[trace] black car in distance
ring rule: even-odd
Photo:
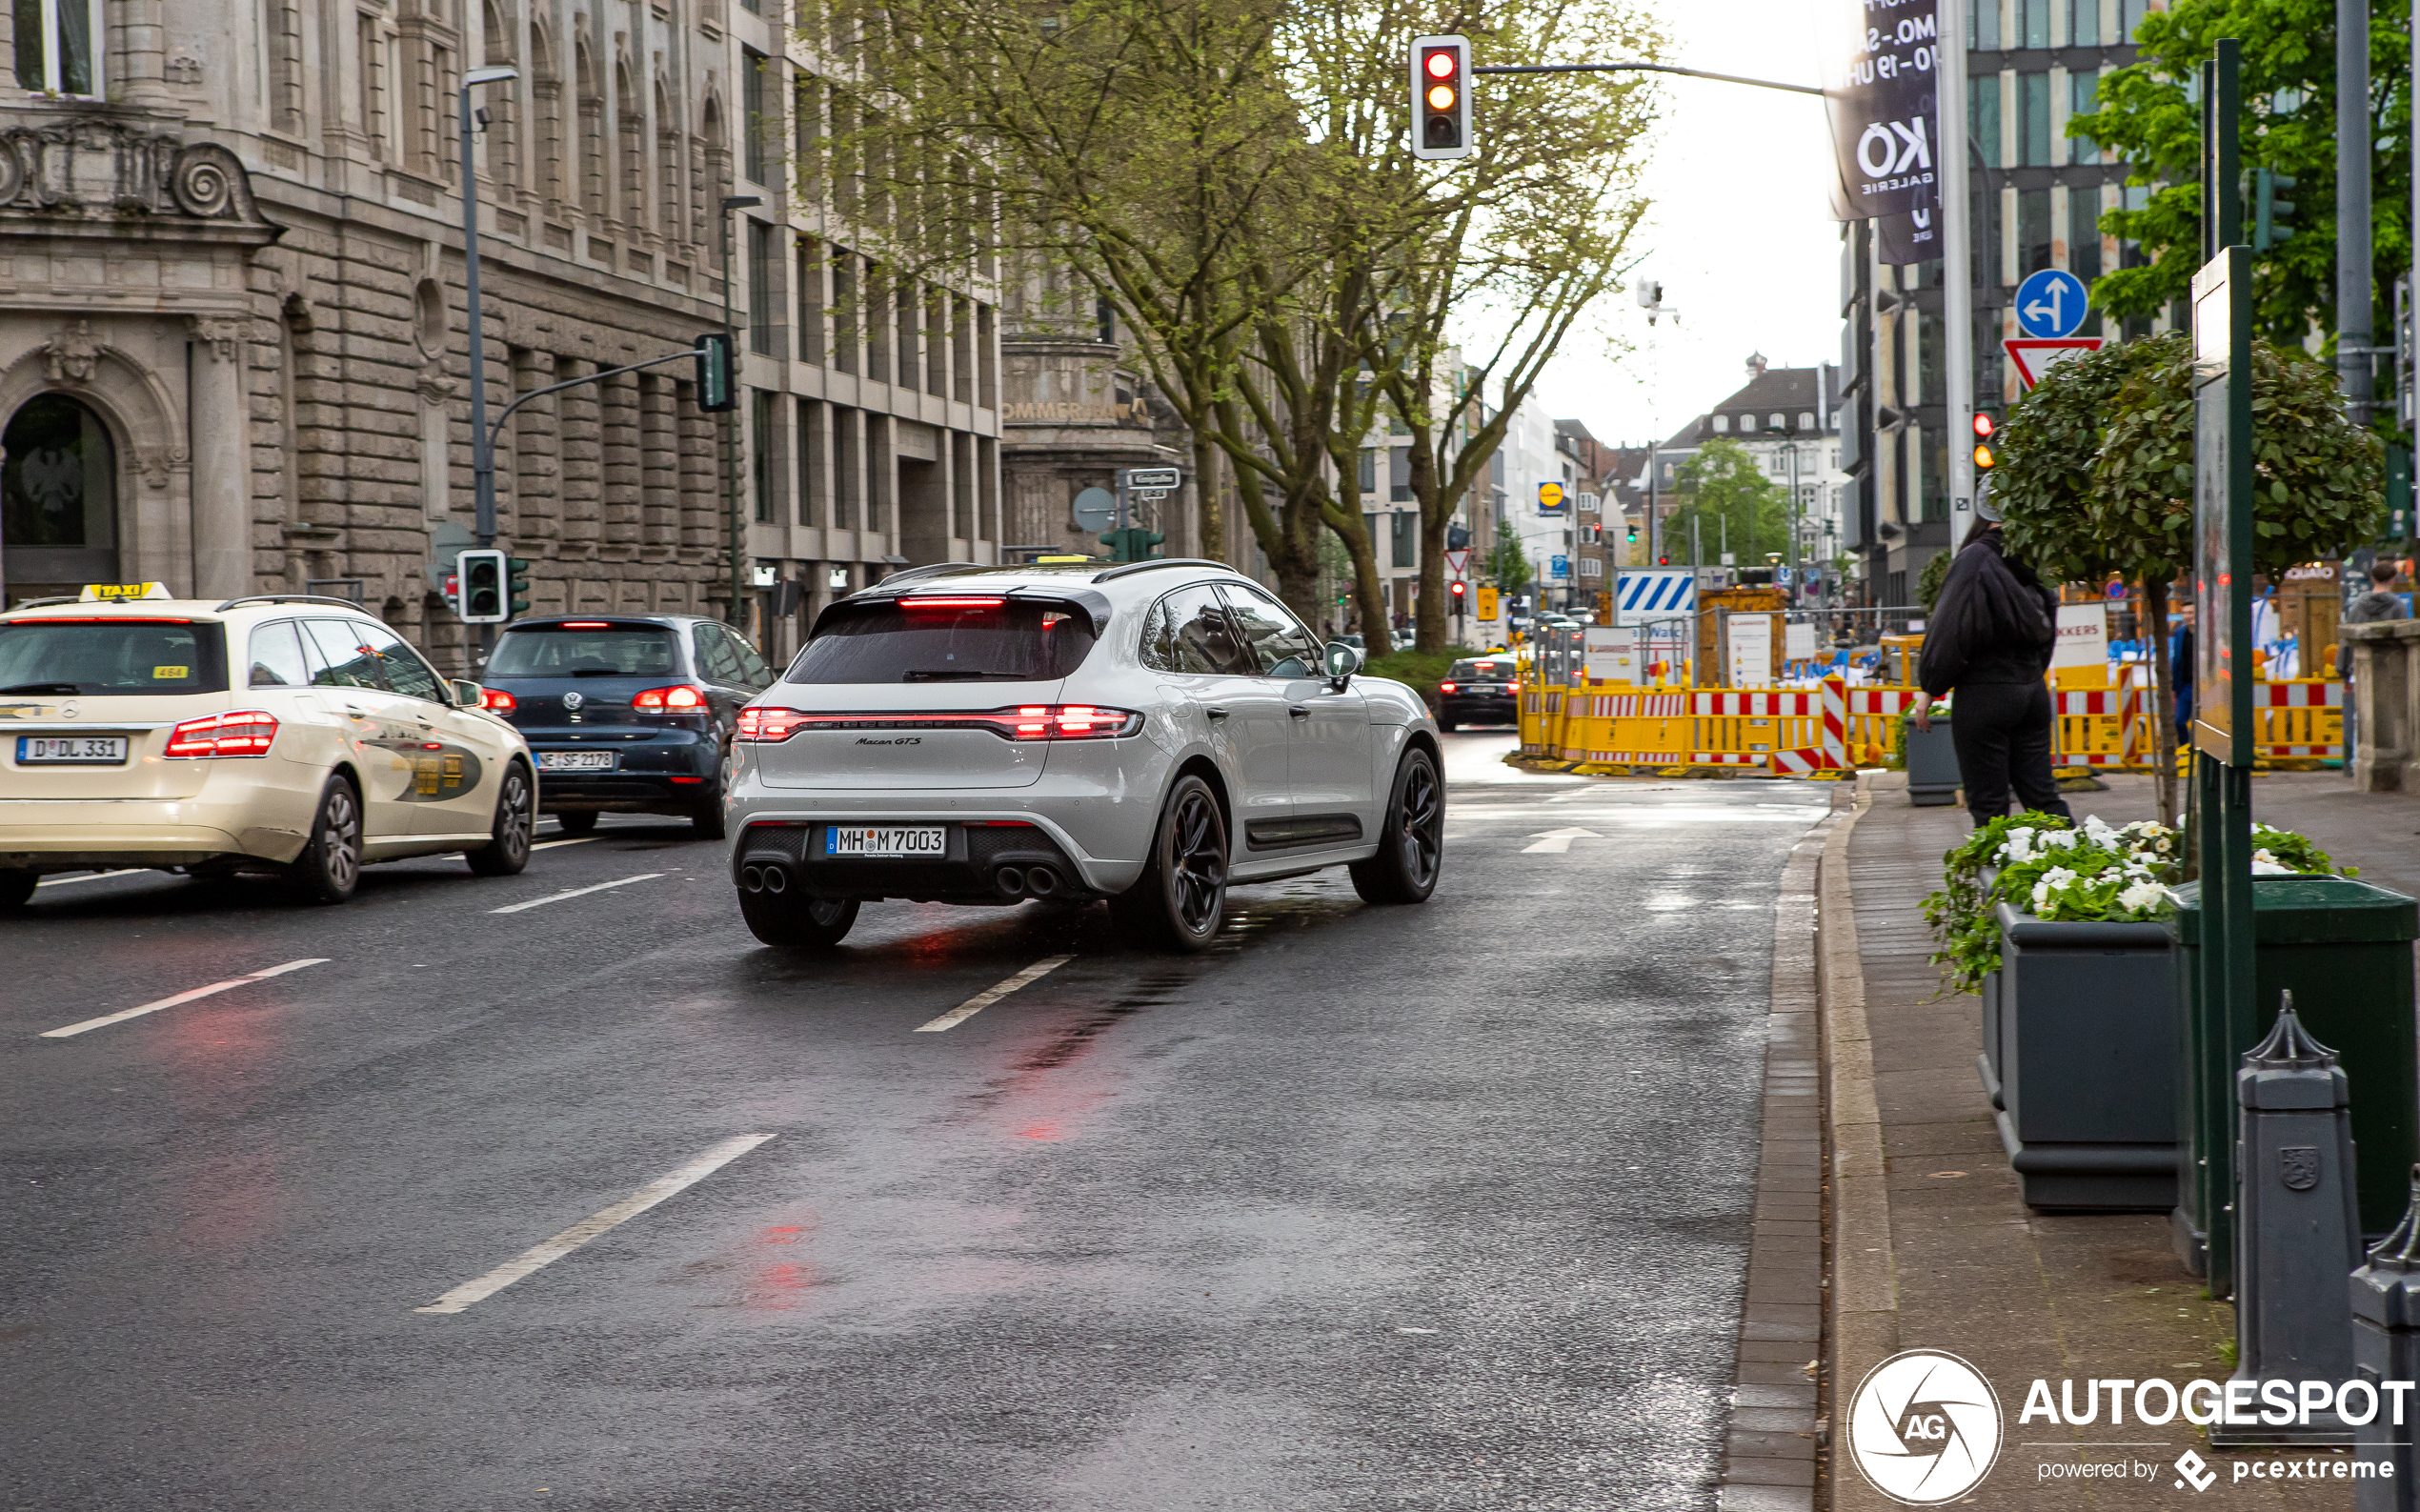
[[[520,730],[539,769],[540,811],[555,815],[568,834],[591,833],[603,812],[686,816],[702,839],[724,835],[723,782],[725,759],[738,712],[776,676],[750,643],[719,621],[687,615],[609,615],[522,619],[504,630],[483,673],[487,708]]]
[[[1510,655],[1459,660],[1453,663],[1446,677],[1441,680],[1438,722],[1442,731],[1453,731],[1462,724],[1516,724],[1518,720],[1518,667]]]

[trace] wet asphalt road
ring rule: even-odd
[[[1425,907],[1366,908],[1341,873],[1237,892],[1220,949],[1179,960],[1122,946],[1102,911],[871,905],[839,953],[805,961],[760,949],[739,924],[718,855],[675,822],[614,818],[594,840],[544,849],[522,877],[482,880],[450,858],[373,869],[353,905],[298,911],[260,885],[139,875],[46,885],[0,939],[0,1505],[11,1508],[1711,1508],[1746,1248],[1772,904],[1784,856],[1828,804],[1826,789],[1785,782],[1596,783],[1523,777],[1497,763],[1507,736],[1454,736],[1446,876]],[[416,1311],[743,1135],[771,1137],[583,1246],[453,1314]],[[62,1039],[44,1032],[298,959],[320,962]],[[1074,958],[943,1033],[916,1027],[1032,964]],[[493,909],[644,876],[517,913]]]

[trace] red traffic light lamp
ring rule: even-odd
[[[1990,443],[1995,433],[1995,424],[1987,413],[1978,413],[1972,416],[1972,428],[1976,440],[1973,455],[1974,464],[1978,471],[1987,471],[1995,465],[1995,457]]]
[[[1457,34],[1415,37],[1410,50],[1411,120],[1412,148],[1415,157],[1425,160],[1460,159],[1471,151],[1469,89],[1470,64],[1468,40]]]

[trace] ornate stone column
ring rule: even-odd
[[[192,445],[192,510],[195,591],[202,596],[231,596],[254,591],[249,437],[251,427],[244,377],[250,321],[242,318],[195,316],[191,319],[190,417]]]

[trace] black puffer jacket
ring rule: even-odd
[[[1971,684],[2023,684],[2041,680],[2047,668],[2056,640],[2056,597],[2024,563],[2007,560],[1999,533],[1995,530],[1959,552],[1946,576],[1926,629],[1918,667],[1921,685],[1934,698],[1954,687]]]

